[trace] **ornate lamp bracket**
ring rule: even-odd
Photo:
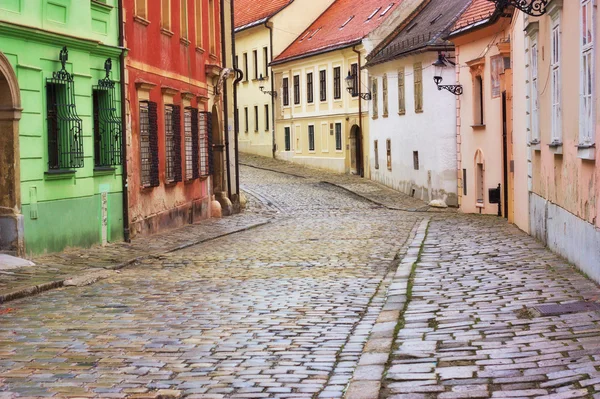
[[[544,15],[551,0],[487,0],[495,3],[498,10],[503,11],[508,7],[512,6],[531,16],[538,17]]]

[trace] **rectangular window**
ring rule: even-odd
[[[377,78],[372,77],[372,101],[373,113],[372,118],[375,119],[378,117],[378,85]]]
[[[326,101],[327,97],[326,80],[326,70],[321,70],[320,72],[319,70],[320,88],[320,101]]]
[[[249,80],[248,61],[248,57],[247,53],[245,53],[243,54],[244,70],[244,80],[247,81]]]
[[[309,151],[315,151],[315,138],[314,125],[309,125],[308,128],[308,146]]]
[[[245,116],[245,133],[248,133],[249,129],[249,122],[248,107],[246,107],[244,108]]]
[[[139,17],[141,17],[145,19],[147,18],[147,5],[146,0],[135,0],[135,15]]]
[[[405,94],[405,71],[403,67],[398,70],[398,111],[399,115],[405,115],[406,111]]]
[[[391,171],[392,169],[391,147],[391,141],[392,140],[388,139],[386,141],[386,147],[387,165],[387,169]]]
[[[212,136],[212,114],[209,112],[202,111],[198,113],[198,125],[199,157],[199,175],[204,177],[212,174],[213,170]]]
[[[314,100],[313,95],[314,97],[313,77],[313,73],[311,72],[312,73],[307,73],[306,77],[307,85],[307,102],[312,104]]]
[[[285,127],[284,130],[285,147],[285,151],[291,151],[291,134],[290,127]]]
[[[215,11],[214,0],[208,0],[209,10],[209,46],[209,52],[212,54],[216,54],[216,43],[215,34],[216,30],[215,21],[216,23],[215,16]]]
[[[383,117],[387,117],[388,115],[388,99],[387,78],[387,74],[384,74],[382,80],[382,87],[383,107]]]
[[[203,43],[202,36],[203,38],[202,29],[202,0],[195,0],[195,33],[196,47],[203,48]],[[237,55],[236,58],[236,67],[237,65]]]
[[[188,21],[187,4],[187,0],[180,0],[180,22],[181,38],[188,40]]]
[[[594,11],[595,6],[592,0],[581,0],[581,47],[580,88],[581,86],[580,113],[580,144],[585,146],[594,144],[594,88],[595,81],[594,62],[595,53],[594,44],[595,36],[594,26],[595,24]]]
[[[255,128],[255,132],[258,132],[259,128],[259,115],[258,106],[254,106],[254,110]]]
[[[258,79],[259,75],[258,64],[258,54],[257,50],[253,50],[253,55],[254,79]]]
[[[289,106],[289,80],[286,76],[284,79],[283,77],[282,91],[283,89],[283,105],[285,106]]]
[[[414,89],[415,111],[418,113],[423,112],[423,92],[422,69],[422,63],[414,63]]]
[[[465,169],[463,169],[463,183],[462,181],[463,189],[463,195],[466,196],[467,196],[467,170]]]
[[[340,99],[341,97],[341,67],[336,67],[333,69],[334,75],[334,99]]]
[[[139,102],[139,123],[141,166],[141,183],[142,187],[155,187],[159,185],[159,173],[158,169],[159,165],[158,152],[158,135],[157,112],[157,103],[146,101]]]
[[[552,137],[552,144],[557,144],[562,143],[561,111],[560,68],[561,46],[560,20],[558,17],[553,23],[551,34],[551,75],[552,105]]]
[[[532,143],[540,143],[539,122],[539,105],[538,70],[538,51],[537,42],[533,41],[530,52],[531,78],[531,139]]]
[[[192,110],[194,109],[188,107],[184,111],[184,137],[185,159],[185,180],[192,180],[194,177],[194,154],[197,158],[197,154],[195,155],[192,128],[193,124],[192,119],[192,115],[197,115],[197,110]]]
[[[342,149],[342,124],[340,123],[335,123],[335,133],[336,149],[337,151],[341,151]]]
[[[265,125],[265,131],[269,131],[270,116],[269,111],[269,106],[270,105],[266,104],[264,106]]]
[[[161,28],[168,31],[171,31],[171,0],[161,0]]]
[[[352,97],[357,97],[360,91],[358,77],[359,79],[358,73],[359,75],[358,67],[358,63],[353,63],[355,64],[351,64],[351,75],[353,79],[353,86]]]
[[[165,125],[165,156],[166,162],[165,179],[167,183],[170,183],[182,181],[181,170],[181,140],[180,107],[176,105],[165,105],[164,119]]]
[[[379,165],[378,148],[378,140],[374,140],[374,159],[375,169],[379,169]]]
[[[474,102],[473,104],[474,108],[474,125],[484,125],[484,104],[483,99],[484,101],[483,94],[484,91],[483,86],[483,79],[481,75],[477,75],[474,80],[474,96],[473,94]]]
[[[418,151],[413,151],[413,166],[414,170],[419,170],[419,155]]]
[[[269,70],[268,65],[269,67],[268,49],[269,48],[265,47],[263,49],[264,68],[264,76],[265,78],[269,76]]]
[[[106,89],[101,86],[94,86],[93,93],[93,123],[94,145],[94,167],[111,167],[122,163],[122,155],[121,151],[122,141],[122,133],[121,120],[118,116],[117,107],[114,90]]]
[[[294,88],[293,86],[294,92],[294,104],[300,104],[300,79],[299,75],[295,75],[293,78],[293,82]]]

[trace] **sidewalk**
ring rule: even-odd
[[[66,250],[62,252],[37,256],[32,259],[36,266],[32,266],[7,270],[0,270],[0,304],[63,286],[66,280],[76,277],[91,276],[107,270],[117,270],[144,259],[181,249],[224,236],[263,225],[269,222],[269,218],[252,213],[244,213],[221,219],[209,219],[193,225],[187,225],[181,228],[147,237],[136,238],[131,243],[119,242],[110,244],[106,246],[96,246],[85,249],[78,248]]]
[[[304,178],[317,180],[340,187],[372,202],[392,210],[415,211],[421,212],[428,211],[441,211],[452,212],[455,210],[448,208],[443,210],[429,207],[427,203],[390,188],[379,183],[353,175],[335,173],[289,162],[249,154],[245,154],[240,153],[240,164],[256,168],[269,170]]]

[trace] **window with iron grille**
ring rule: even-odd
[[[249,129],[249,120],[248,111],[248,107],[246,107],[244,108],[245,118],[245,133],[248,133]]]
[[[342,124],[340,123],[336,123],[335,126],[335,136],[336,146],[336,150],[341,151],[342,149]]]
[[[259,115],[258,106],[254,106],[254,110],[255,128],[255,132],[258,132],[259,128]]]
[[[60,51],[61,70],[53,73],[53,77],[46,80],[47,119],[48,139],[48,165],[50,170],[81,168],[84,166],[84,160],[82,126],[82,121],[79,117],[76,110],[73,75],[66,71],[66,62],[68,58],[68,52],[66,46]]]
[[[341,67],[335,67],[333,71],[334,71],[334,99],[340,99],[341,97]]]
[[[194,153],[193,130],[192,114],[197,114],[197,109],[194,113],[194,109],[190,107],[186,107],[184,111],[184,137],[185,159],[185,180],[191,180],[195,177],[193,171],[195,170],[193,161]]]
[[[300,104],[300,79],[299,75],[295,75],[293,78],[294,90],[294,104]]]
[[[309,151],[315,151],[315,140],[314,127],[313,125],[309,125],[308,128],[308,141]]]
[[[140,139],[141,171],[141,183],[142,187],[155,187],[159,185],[158,170],[159,163],[158,154],[158,134],[157,111],[157,103],[146,101],[139,102],[139,117]]]
[[[105,63],[106,77],[98,81],[98,85],[93,87],[92,100],[93,98],[93,122],[94,144],[94,163],[95,167],[110,167],[122,164],[122,127],[121,120],[118,116],[117,107],[117,95],[115,91],[115,82],[110,79],[110,73],[112,66],[112,62],[109,57]]]
[[[254,75],[254,79],[258,79],[259,75],[258,66],[258,55],[257,50],[253,50],[253,57]]]
[[[265,131],[268,131],[269,129],[269,121],[270,117],[269,110],[269,105],[267,104],[264,105],[265,117]]]
[[[313,77],[313,73],[311,72],[312,73],[307,73],[307,102],[312,104],[314,100],[313,95],[314,97]]]
[[[326,85],[326,70],[321,70],[320,72],[319,70],[320,90],[320,101],[326,101],[326,92],[327,94]]]
[[[181,154],[181,122],[180,107],[176,105],[165,105],[165,149],[166,169],[165,178],[167,183],[179,182],[182,181]]]
[[[285,144],[285,151],[291,151],[291,134],[290,127],[286,127],[284,128]]]
[[[289,106],[289,80],[286,76],[286,78],[283,78],[282,88],[283,92],[283,105],[285,106]]]
[[[351,75],[353,79],[353,84],[352,97],[357,97],[359,93],[358,74],[358,64],[355,63],[351,65]]]
[[[213,173],[213,162],[212,139],[212,114],[209,112],[202,111],[198,113],[199,152],[200,150],[199,159],[199,170],[200,176],[206,177]]]

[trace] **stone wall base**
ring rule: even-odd
[[[24,220],[22,215],[18,214],[17,215],[11,214],[13,215],[0,215],[0,251],[5,252],[13,253],[16,255],[20,256],[24,255]]]

